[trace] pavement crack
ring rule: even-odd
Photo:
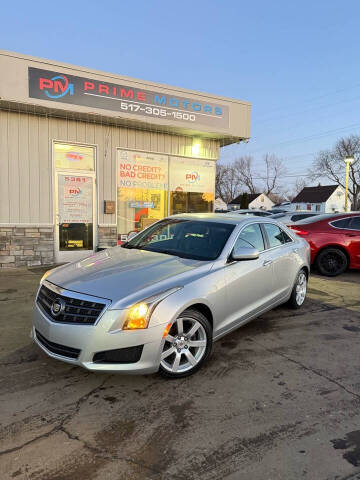
[[[78,413],[80,409],[82,404],[87,401],[88,398],[99,391],[112,376],[110,375],[105,378],[99,385],[88,392],[78,399],[73,405],[73,411],[65,415],[64,416],[58,425],[56,425],[49,431],[37,436],[32,439],[27,441],[20,445],[4,450],[0,451],[0,456],[1,456],[18,451],[25,447],[38,441],[42,439],[47,438],[57,432],[61,431],[69,436],[69,435],[65,428],[65,424],[69,421]],[[71,439],[77,439],[76,436],[72,436]]]
[[[161,475],[163,472],[150,466],[137,461],[130,457],[126,457],[113,452],[108,452],[101,449],[97,447],[92,445],[88,442],[77,435],[72,433],[63,425],[59,428],[70,440],[74,440],[80,442],[86,450],[87,450],[97,457],[108,461],[117,460],[125,461],[126,462],[149,471],[150,472],[157,475]],[[176,476],[171,477],[175,480],[180,480],[184,477],[175,475]]]
[[[284,358],[288,361],[293,363],[307,371],[309,371],[318,376],[336,385],[343,390],[349,394],[360,400],[360,394],[358,394],[349,389],[336,380],[317,370],[311,367],[307,366],[301,362],[290,357],[285,354],[265,346],[261,343],[251,338],[248,339],[253,342],[269,352],[276,354]]]

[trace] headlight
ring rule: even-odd
[[[45,272],[40,281],[40,284],[42,284],[45,279],[52,273],[56,270],[62,267],[64,265],[60,265],[58,266],[53,268]]]
[[[154,310],[157,305],[164,299],[168,296],[182,288],[183,287],[175,287],[148,298],[131,306],[128,310],[126,316],[122,329],[127,330],[144,329],[148,327],[149,321]]]
[[[43,282],[49,275],[54,269],[49,269],[51,270],[46,271],[44,275],[42,277],[40,281],[40,284],[44,283]]]

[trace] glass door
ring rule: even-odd
[[[56,237],[55,250],[56,260],[58,263],[74,261],[85,257],[91,254],[94,250],[95,240],[94,236],[95,232],[95,175],[68,172],[66,173],[56,173],[55,177],[56,193]]]

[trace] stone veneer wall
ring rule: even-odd
[[[54,263],[54,228],[51,226],[0,226],[0,268],[4,268],[47,265]]]
[[[98,229],[98,247],[101,248],[106,248],[110,247],[118,245],[117,244],[117,227],[110,226],[99,226]]]

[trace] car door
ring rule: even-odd
[[[275,300],[280,300],[288,295],[293,286],[294,280],[295,280],[298,268],[298,263],[295,257],[296,253],[296,248],[292,239],[281,227],[273,223],[263,223],[262,225],[267,241],[269,254],[272,261],[274,276],[273,293]]]
[[[349,227],[349,230],[345,234],[349,242],[349,249],[351,258],[350,262],[352,267],[360,268],[360,216],[354,216],[351,220]]]
[[[238,261],[229,261],[225,268],[225,280],[227,300],[226,314],[220,322],[218,334],[220,334],[244,322],[250,317],[263,310],[272,303],[273,299],[272,293],[274,280],[271,256],[272,254],[265,249],[265,240],[261,229],[259,223],[255,222],[243,227],[238,236],[234,246],[249,247],[256,248],[260,253],[259,258],[254,260]]]
[[[328,224],[333,228],[332,233],[336,233],[338,242],[339,244],[344,246],[348,252],[350,256],[350,268],[360,268],[360,216],[355,216],[353,217],[348,217],[333,221]]]

